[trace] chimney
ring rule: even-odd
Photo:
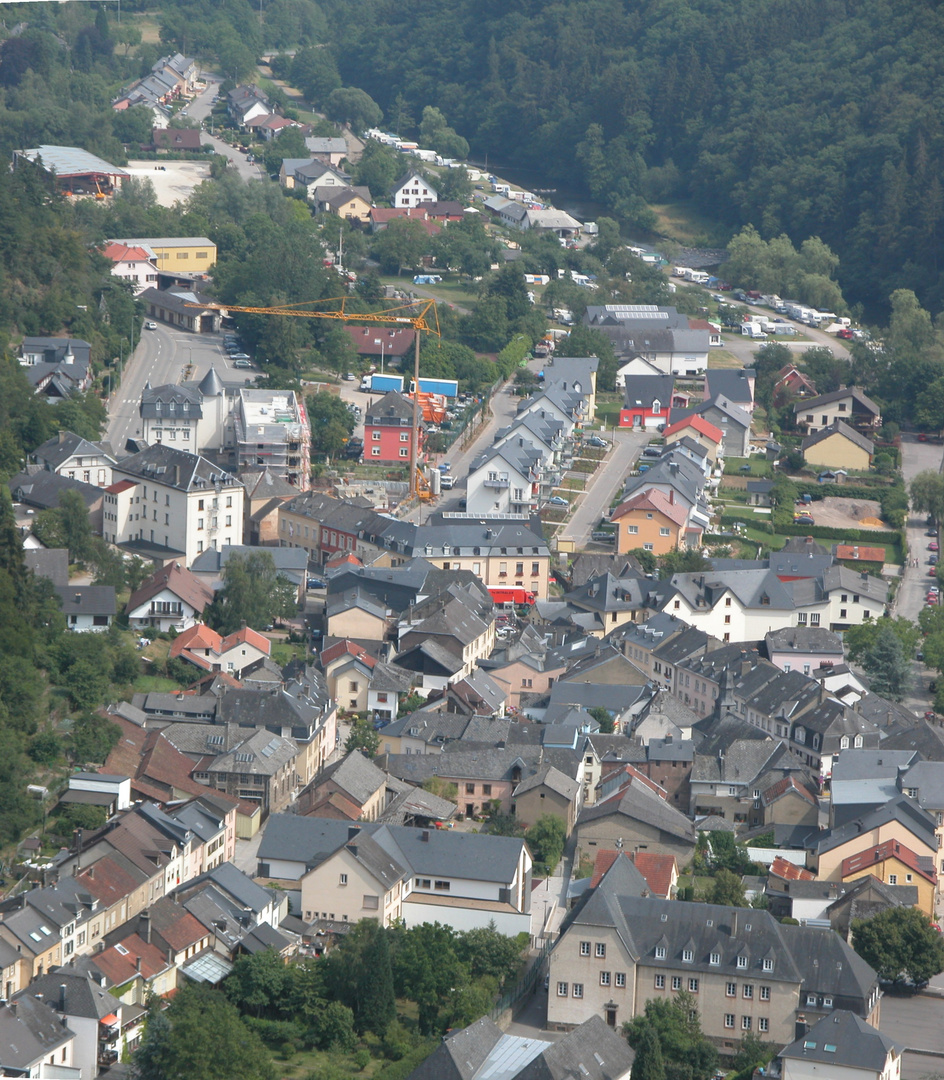
[[[668,495],[668,499],[670,504],[674,504],[675,498],[674,500],[675,490],[670,488]]]
[[[425,843],[429,842],[430,833],[429,830],[421,830],[421,841]]]
[[[135,971],[140,973],[141,967],[141,957],[136,955],[135,960]]]
[[[804,1014],[798,1014],[795,1025],[795,1038],[798,1039],[805,1035],[809,1029],[806,1019]]]
[[[360,830],[360,826],[356,825],[349,825],[348,830],[348,841],[352,840],[356,837]]]
[[[59,996],[58,1011],[62,1013],[66,1013],[66,984],[62,983],[59,987]]]
[[[58,434],[58,441],[59,445],[62,445],[66,439],[67,433],[65,430],[60,430]]]
[[[139,934],[147,944],[151,944],[151,926],[149,914],[146,910],[140,914],[138,929]]]

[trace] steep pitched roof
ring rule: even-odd
[[[803,439],[800,447],[803,451],[822,442],[835,435],[840,435],[870,455],[874,454],[875,447],[873,442],[860,434],[844,422],[840,420],[836,420],[829,426]],[[811,406],[808,401],[806,407]]]
[[[898,1058],[904,1051],[906,1046],[893,1040],[849,1010],[836,1010],[820,1020],[804,1034],[780,1051],[779,1058],[819,1063],[825,1067],[824,1074],[828,1074],[829,1068],[866,1070],[877,1075],[884,1075],[889,1058]]]
[[[160,569],[141,585],[129,599],[126,610],[132,612],[165,589],[168,590],[197,612],[201,612],[213,600],[213,591],[191,572],[176,562],[172,562]]]
[[[618,520],[627,515],[639,511],[656,512],[661,514],[680,527],[684,526],[688,516],[687,510],[682,504],[667,496],[659,489],[653,488],[639,492],[621,504],[611,515],[611,520]]]
[[[896,840],[890,840],[881,844],[872,846],[843,860],[841,868],[842,877],[861,873],[876,865],[889,859],[896,859],[932,884],[936,884],[937,876],[933,868],[933,863],[928,857],[922,858],[909,848]]]

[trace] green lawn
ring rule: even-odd
[[[623,400],[622,395],[609,392],[602,392],[597,394],[596,418],[606,426],[618,426]]]
[[[151,676],[145,675],[138,678],[134,684],[134,689],[136,693],[143,693],[158,692],[169,693],[177,691],[181,689],[180,685],[175,680],[160,676]],[[195,679],[199,674],[195,669]]]
[[[725,459],[724,475],[744,475],[753,478],[770,478],[772,474],[772,464],[762,457],[740,458],[731,457]],[[750,465],[750,471],[744,470],[742,473],[741,466]]]
[[[478,296],[473,283],[466,281],[460,281],[457,275],[443,275],[444,281],[434,285],[424,285],[420,287],[442,303],[459,304],[465,306],[471,306],[478,302]],[[403,291],[408,291],[412,285],[412,275],[405,271],[402,276],[390,275],[381,276],[381,283]]]

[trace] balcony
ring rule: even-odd
[[[485,488],[498,489],[507,489],[510,484],[510,480],[507,478],[491,478],[485,480],[483,485]]]

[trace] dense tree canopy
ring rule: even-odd
[[[913,289],[933,313],[944,305],[944,275],[937,255],[944,226],[944,194],[940,180],[944,147],[937,119],[944,101],[944,77],[935,59],[944,41],[944,16],[932,1],[872,0],[850,12],[848,5],[789,0],[740,0],[720,6],[710,0],[648,0],[631,6],[596,0],[545,5],[529,0],[432,1],[406,11],[387,0],[366,0],[353,20],[346,0],[324,0],[341,77],[374,97],[399,134],[418,133],[427,106],[434,105],[476,152],[538,170],[551,183],[574,183],[608,205],[623,222],[649,226],[655,218],[646,202],[688,199],[708,217],[736,229],[751,223],[768,244],[785,234],[796,245],[816,236],[843,260],[838,279],[845,294],[872,307],[884,305],[893,288]],[[831,308],[836,298],[829,274],[815,270],[806,284]]]
[[[944,938],[932,925],[928,917],[919,908],[888,908],[868,920],[853,920],[852,941],[854,950],[873,967],[882,978],[893,981],[909,979],[917,983],[923,983],[944,970]]]

